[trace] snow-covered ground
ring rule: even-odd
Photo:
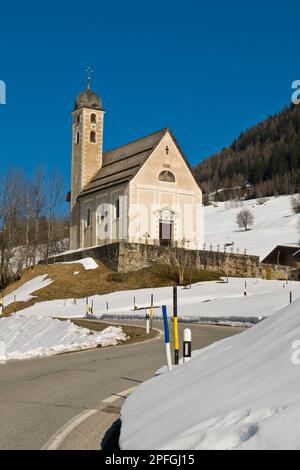
[[[98,268],[99,267],[98,265],[93,258],[90,257],[86,258],[85,258],[74,261],[66,262],[60,262],[55,264],[81,264],[84,268],[86,270],[93,270]]]
[[[29,281],[25,283],[21,286],[11,293],[4,297],[4,307],[14,302],[14,298],[18,302],[31,300],[34,296],[30,294],[40,289],[45,288],[53,282],[49,277],[47,280],[47,274],[38,276]]]
[[[195,353],[191,361],[144,383],[127,399],[122,410],[122,424],[120,444],[122,449],[265,449],[300,449],[300,397],[299,393],[300,373],[300,323],[299,319],[300,299],[293,304],[274,314],[270,318],[239,335],[223,340]]]
[[[212,243],[214,250],[219,243],[221,250],[225,243],[230,243],[234,241],[235,251],[237,247],[242,252],[247,249],[248,254],[258,255],[263,259],[277,244],[290,245],[298,244],[300,237],[297,227],[297,223],[299,220],[299,215],[292,213],[290,196],[271,197],[264,205],[259,205],[256,200],[244,201],[240,207],[229,207],[229,202],[218,203],[218,207],[209,206],[204,208],[204,237],[207,248]],[[236,223],[236,217],[241,208],[249,208],[255,217],[253,229],[249,231],[240,230]]]
[[[233,323],[239,319],[253,319],[268,316],[286,306],[289,302],[290,290],[294,300],[300,296],[300,283],[290,281],[287,286],[283,281],[272,281],[251,279],[229,278],[229,282],[212,281],[194,284],[191,289],[178,288],[178,314],[181,319],[192,320],[210,319],[212,321],[228,319]],[[133,290],[116,292],[104,295],[97,295],[90,298],[89,303],[93,300],[94,308],[94,315],[103,319],[126,319],[145,318],[145,308],[150,306],[151,293],[153,294],[155,306],[167,305],[169,315],[172,316],[172,301],[173,291],[171,286],[161,288]],[[37,303],[26,309],[22,310],[22,314],[64,318],[71,317],[84,317],[86,309],[85,299],[61,299],[45,302]],[[161,318],[161,308],[156,308],[155,313],[156,318]],[[244,296],[244,287],[247,282],[247,296]],[[134,310],[134,300],[136,306],[139,310]]]
[[[123,331],[121,327],[109,327],[100,332],[93,332],[85,328],[78,327],[69,321],[71,320],[61,321],[50,318],[33,315],[26,315],[16,314],[9,317],[0,318],[0,362],[4,362],[7,360],[17,360],[47,356],[74,350],[94,348],[98,346],[113,346],[126,339],[126,335]]]

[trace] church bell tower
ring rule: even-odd
[[[77,199],[78,196],[84,188],[97,173],[102,166],[103,148],[103,128],[104,112],[101,99],[97,94],[91,91],[91,69],[89,66],[88,71],[88,85],[86,90],[78,96],[75,102],[75,107],[72,113],[72,172],[71,195],[70,201],[71,207],[70,249],[74,249],[81,248],[80,225],[80,205]]]

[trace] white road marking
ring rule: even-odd
[[[139,385],[136,385],[132,387],[123,391],[118,394],[119,396],[126,397],[132,393],[138,386]]]
[[[117,395],[112,395],[107,398],[103,400],[102,399],[102,403],[111,403],[119,399],[120,397]]]
[[[121,398],[125,398],[133,392],[137,387],[138,386],[134,386],[130,388],[118,393],[119,394],[114,394],[103,400],[102,399],[102,403],[111,403]]]
[[[67,438],[70,433],[84,421],[91,416],[100,411],[95,409],[90,409],[92,410],[87,410],[77,415],[70,420],[55,433],[42,448],[42,450],[57,450],[65,439]]]
[[[56,450],[60,447],[63,442],[71,433],[74,429],[78,427],[81,423],[94,414],[101,411],[96,409],[91,409],[82,412],[74,417],[70,420],[55,433],[47,442],[42,448],[42,450]],[[136,385],[117,394],[112,395],[102,401],[102,403],[111,403],[121,398],[125,398],[133,392],[139,385]]]

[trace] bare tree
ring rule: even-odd
[[[264,205],[268,202],[268,198],[264,197],[261,197],[256,200],[257,205]]]
[[[14,275],[13,256],[14,258],[14,248],[19,240],[21,213],[22,215],[22,184],[24,180],[22,173],[20,171],[12,169],[8,170],[7,175],[2,178],[0,190],[0,254],[1,258],[0,263],[0,282],[3,288],[10,282]]]
[[[17,169],[11,168],[0,179],[0,286],[5,287],[13,280],[20,277],[25,267],[35,266],[39,258],[44,258],[47,263],[52,249],[57,252],[65,250],[69,232],[68,218],[62,214],[60,205],[62,201],[61,197],[63,184],[63,180],[57,173],[53,173],[51,177],[47,180],[45,171],[41,168],[36,170],[33,178],[25,178],[24,173]]]
[[[177,268],[178,278],[178,283],[179,285],[183,285],[187,275],[190,273],[191,269],[191,261],[189,252],[183,248],[178,248],[172,251],[172,258],[174,263]]]
[[[297,230],[300,236],[300,218],[298,218],[297,223]],[[300,240],[299,238],[298,244],[300,245]]]
[[[254,217],[252,213],[249,209],[245,208],[241,210],[237,215],[236,221],[239,227],[245,229],[245,231],[250,230],[250,227],[253,226],[254,222]]]
[[[31,187],[31,198],[30,196],[31,205],[30,209],[31,209],[33,229],[32,250],[32,266],[35,267],[37,260],[37,254],[39,243],[41,243],[40,229],[41,221],[44,211],[46,208],[46,185],[45,172],[43,168],[38,168],[35,172],[33,181]]]
[[[50,253],[51,244],[54,240],[55,229],[55,225],[57,216],[57,212],[61,199],[63,185],[63,181],[61,177],[55,171],[50,178],[48,190],[47,213],[47,234],[45,256],[45,261],[47,265]]]

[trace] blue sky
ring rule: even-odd
[[[292,81],[300,79],[300,3],[295,1],[276,2],[256,1],[247,2],[157,1],[67,1],[21,2],[2,2],[0,9],[0,80],[5,80],[7,87],[7,105],[0,105],[0,153],[2,170],[10,164],[24,167],[30,174],[36,165],[46,165],[47,169],[57,168],[65,177],[68,187],[71,161],[71,113],[76,95],[86,87],[86,66],[90,64],[95,68],[92,88],[100,94],[106,109],[104,147],[108,149],[167,126],[171,127],[192,165],[226,146],[242,131],[290,103]]]

